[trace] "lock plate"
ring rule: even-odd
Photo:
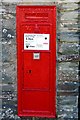
[[[40,59],[40,53],[33,53],[33,59]]]

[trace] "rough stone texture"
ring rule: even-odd
[[[2,36],[2,12],[0,11],[0,115],[1,117],[2,107],[2,96],[1,98],[2,94],[2,46],[1,42]],[[0,10],[2,9],[2,3],[0,3]]]
[[[0,66],[2,74],[0,74],[0,78],[2,78],[0,81],[0,90],[2,85],[2,95],[0,92],[0,100],[2,100],[2,104],[0,104],[0,116],[1,120],[30,120],[28,119],[42,120],[42,118],[19,118],[17,115],[17,71],[16,62],[17,58],[16,53],[16,5],[21,4],[26,4],[24,5],[33,4],[49,4],[51,1],[50,5],[55,3],[57,6],[57,105],[56,103],[57,111],[57,119],[62,120],[77,120],[78,118],[78,93],[79,79],[78,72],[79,72],[78,68],[80,59],[79,52],[80,48],[79,43],[80,26],[79,21],[80,18],[79,13],[80,4],[79,0],[27,0],[27,3],[26,0],[1,0],[0,5],[0,54]]]

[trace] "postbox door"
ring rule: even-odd
[[[50,100],[51,102],[50,93],[51,95],[50,90],[51,72],[51,50],[50,41],[51,27],[48,23],[48,25],[44,24],[39,24],[38,23],[37,28],[35,24],[29,25],[29,24],[27,25],[22,27],[21,30],[22,30],[23,48],[22,58],[23,64],[23,83],[22,90],[23,88],[22,97],[22,102],[23,100],[22,109],[24,111],[28,111],[26,112],[33,111],[38,111],[42,113],[44,110],[45,114],[46,114],[50,112],[51,109]],[[27,42],[27,40],[25,44],[25,35],[29,36],[30,41],[32,37],[31,35],[39,36],[39,34],[42,38],[42,39],[40,38],[41,41],[43,38],[43,43],[46,44],[47,47],[40,47],[40,46],[42,43],[39,44],[38,40],[40,39],[37,36],[37,40],[36,40],[39,47],[35,48],[31,46],[25,46],[25,45]],[[33,45],[34,46],[35,42]],[[26,39],[28,39],[27,37]],[[37,33],[34,33],[35,32]]]
[[[26,89],[44,89],[49,90],[49,86],[50,74],[50,49],[49,51],[50,47],[50,43],[49,45],[50,40],[50,29],[49,25],[37,25],[37,28],[36,25],[27,25],[25,28],[24,26],[22,30],[23,42],[24,46],[23,47],[23,64],[24,68],[23,77],[24,81],[23,79],[24,84],[23,82],[23,88]],[[43,48],[44,46],[40,46],[42,43],[37,42],[38,45],[34,47],[35,46],[33,46],[28,49],[27,47],[29,46],[25,46],[26,43],[28,44],[30,43],[27,43],[28,41],[25,43],[25,35],[24,37],[25,33],[29,38],[30,40],[32,37],[31,35],[33,34],[33,38],[35,34],[36,37],[37,35],[37,39],[35,42],[42,38],[43,40],[43,44],[49,44],[47,45],[45,45],[45,48]],[[34,33],[34,32],[38,32],[39,33]],[[32,42],[33,41],[29,40],[30,41]],[[36,43],[32,44],[35,45],[35,44]],[[47,50],[47,51],[44,50],[48,49]],[[46,40],[47,39],[49,40]]]

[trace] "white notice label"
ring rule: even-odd
[[[49,50],[49,41],[50,37],[49,39],[50,35],[48,34],[32,34],[24,33],[24,50]]]

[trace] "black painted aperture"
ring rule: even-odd
[[[47,40],[47,37],[45,37],[45,40]]]

